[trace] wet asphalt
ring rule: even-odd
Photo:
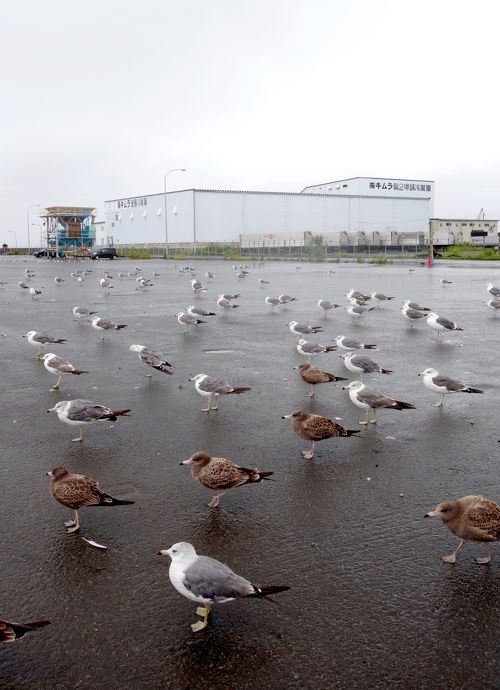
[[[0,688],[30,688],[242,688],[404,688],[447,689],[500,687],[500,550],[494,547],[491,566],[476,565],[481,546],[467,543],[454,567],[439,560],[456,545],[455,537],[436,521],[422,519],[441,500],[478,492],[499,502],[498,353],[500,322],[485,306],[487,281],[500,282],[500,264],[419,267],[343,264],[330,266],[306,263],[298,272],[295,263],[252,265],[247,279],[238,282],[228,262],[192,262],[209,291],[202,298],[193,298],[189,278],[161,261],[140,261],[143,275],[161,274],[149,291],[137,290],[136,281],[116,276],[135,267],[134,261],[88,262],[78,267],[93,269],[82,287],[69,278],[76,264],[30,261],[5,257],[0,260],[0,317],[2,376],[1,532],[0,618],[21,621],[45,617],[52,625],[0,650]],[[286,323],[293,319],[323,325],[320,343],[344,333],[379,345],[372,358],[395,373],[366,377],[370,385],[396,398],[416,404],[417,410],[380,412],[380,425],[363,429],[359,437],[322,441],[312,462],[303,460],[299,452],[307,446],[281,416],[299,408],[337,418],[353,429],[364,413],[353,406],[339,384],[323,384],[312,403],[292,367],[302,361]],[[252,599],[218,606],[207,630],[192,634],[196,606],[176,593],[168,579],[168,560],[154,554],[180,540],[192,542],[199,553],[216,557],[256,583],[291,585],[291,591],[276,596],[277,604]],[[133,506],[81,510],[81,535],[67,535],[62,524],[70,512],[51,499],[46,471],[57,465],[95,477],[107,492],[137,501]],[[206,507],[211,495],[178,463],[198,450],[229,458],[242,465],[273,471],[275,481],[239,488],[224,496],[219,510]],[[71,443],[76,430],[44,412],[57,401],[79,397],[131,411],[130,417],[86,427],[84,444]],[[20,336],[30,330],[42,330],[68,340],[50,348],[90,374],[64,378],[60,392],[50,392],[54,379],[35,358],[35,350]],[[383,291],[397,298],[368,314],[356,326],[341,308],[322,319],[314,304],[320,296],[344,304],[347,289]],[[420,301],[465,327],[437,346],[424,322],[411,329],[398,311],[404,298]],[[211,317],[190,335],[182,335],[174,314],[191,303],[213,309],[218,292],[241,292],[240,305],[226,317]],[[217,376],[234,385],[253,387],[250,393],[222,398],[219,411],[207,414],[188,377],[200,372]],[[485,395],[449,395],[442,410],[431,407],[434,398],[416,374],[429,366],[485,391]],[[70,308],[84,305],[128,327],[100,342],[92,327],[74,324]],[[175,373],[145,378],[146,368],[128,348],[134,342],[164,352]],[[313,364],[351,379],[337,352],[316,357]],[[35,302],[16,286],[28,265],[37,273],[30,283],[44,292]],[[270,313],[263,297],[287,293],[299,299],[279,313]],[[107,297],[97,283],[105,268],[112,273],[114,288]],[[106,553],[90,547],[80,536],[108,545]],[[259,275],[272,282],[263,289],[256,284]],[[217,274],[211,283],[202,276],[207,269]],[[440,276],[454,282],[442,289]],[[55,274],[67,281],[56,287]]]

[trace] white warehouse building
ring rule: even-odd
[[[191,189],[109,200],[105,201],[105,221],[96,244],[164,244],[168,233],[168,244],[194,243],[244,242],[245,237],[265,236],[279,238],[321,235],[327,237],[354,236],[363,232],[367,237],[375,233],[389,237],[399,234],[428,234],[429,218],[433,216],[434,181],[358,177],[307,187],[300,192],[277,192]]]

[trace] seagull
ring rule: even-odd
[[[363,373],[368,374],[374,373],[387,374],[392,374],[392,370],[382,368],[382,367],[371,359],[366,355],[354,352],[344,355],[343,358],[344,364],[349,371],[359,374],[361,379]]]
[[[236,574],[226,565],[212,558],[198,555],[192,545],[186,542],[179,542],[168,549],[157,551],[158,555],[169,555],[172,561],[169,570],[169,578],[175,589],[182,595],[200,605],[196,610],[197,615],[202,616],[203,620],[191,625],[193,632],[198,632],[207,626],[210,613],[214,605],[246,597],[266,598],[267,596],[289,590],[289,586],[266,586],[253,584],[248,580]]]
[[[487,291],[494,297],[500,297],[500,287],[498,287],[494,286],[490,281],[487,286]]]
[[[207,407],[202,409],[202,411],[218,410],[218,403],[214,406],[211,405],[212,398],[222,395],[233,394],[240,394],[251,390],[251,387],[234,387],[225,383],[224,381],[218,378],[210,377],[204,374],[197,374],[196,376],[189,378],[189,382],[194,382],[196,390],[202,397],[208,397],[208,403]]]
[[[58,356],[53,353],[47,353],[42,357],[46,370],[53,374],[58,375],[57,383],[53,385],[52,390],[59,390],[61,379],[63,375],[79,375],[88,373],[88,371],[76,369],[71,363],[61,357]]]
[[[35,299],[37,295],[41,295],[42,294],[41,290],[38,290],[33,287],[30,287],[29,292],[30,296],[31,295],[33,301]]]
[[[366,418],[358,423],[365,426],[369,423],[377,423],[377,409],[381,408],[401,410],[406,409],[416,409],[413,404],[402,402],[391,398],[368,387],[360,381],[354,381],[349,384],[342,387],[343,390],[348,390],[350,398],[354,405],[366,411]],[[369,419],[369,409],[373,410],[374,415],[372,419]]]
[[[350,304],[346,309],[347,313],[356,320],[362,316],[366,313],[375,309],[374,307],[366,307],[359,305],[354,305]]]
[[[493,310],[493,315],[496,315],[497,311],[500,310],[500,298],[492,298],[486,302],[486,305]]]
[[[296,321],[292,321],[287,324],[291,333],[297,335],[315,334],[323,330],[321,326],[311,326],[306,324],[302,324]]]
[[[236,278],[241,279],[245,278],[248,273],[247,271],[243,271],[235,274]]]
[[[5,621],[0,619],[0,643],[14,642],[28,633],[49,625],[51,621],[35,621],[27,623],[16,623]]]
[[[25,282],[21,281],[18,282],[18,287],[22,289],[29,289],[29,287]]]
[[[156,272],[153,272],[152,274],[154,278],[156,278],[160,277],[160,273]],[[122,276],[122,274],[119,274],[119,276]]]
[[[460,327],[455,323],[433,312],[430,312],[427,316],[426,321],[427,325],[432,329],[438,332],[437,338],[439,340],[441,332],[446,331],[463,331],[463,328]]]
[[[61,344],[67,341],[66,339],[56,338],[53,337],[44,333],[33,331],[29,331],[28,333],[22,336],[22,337],[27,339],[30,344],[34,346],[40,348],[35,356],[40,360],[44,354],[44,346],[47,344]]]
[[[99,284],[102,288],[107,290],[107,294],[109,294],[109,290],[114,288],[110,281],[104,278],[99,279]]]
[[[60,284],[66,281],[63,279],[57,276],[54,277],[54,281],[56,284]]]
[[[315,443],[322,440],[330,438],[347,437],[351,436],[360,432],[360,430],[350,430],[343,426],[325,417],[299,410],[287,415],[282,416],[282,419],[291,419],[294,431],[299,437],[310,441],[311,444],[309,449],[301,452],[305,460],[314,458]]]
[[[236,487],[251,483],[259,483],[271,476],[274,472],[261,472],[257,468],[251,469],[238,466],[226,458],[212,457],[203,452],[197,452],[187,459],[179,464],[184,465],[191,465],[191,473],[193,478],[206,488],[220,492],[212,498],[208,506],[214,508],[219,506],[220,498],[229,490]]]
[[[365,302],[371,299],[371,295],[366,295],[363,293],[359,291],[354,289],[350,289],[346,294],[347,299],[351,299],[352,298],[359,301],[364,302]]]
[[[193,290],[195,294],[198,294],[206,291],[206,289],[202,284],[202,283],[195,278],[191,281],[192,290]]]
[[[286,304],[293,301],[297,301],[297,298],[295,298],[285,294],[282,294],[278,297],[280,304]]]
[[[91,324],[93,328],[103,333],[104,334],[98,337],[102,340],[104,340],[106,331],[116,330],[117,331],[127,327],[127,324],[118,324],[110,320],[98,317],[94,317]]]
[[[75,316],[75,321],[79,321],[85,317],[93,316],[94,315],[98,313],[96,311],[92,311],[88,309],[83,307],[75,306],[72,310],[73,315]]]
[[[69,520],[64,523],[67,533],[72,533],[80,530],[79,511],[83,507],[100,506],[133,505],[135,501],[117,499],[103,492],[95,479],[84,475],[70,473],[63,467],[55,467],[46,474],[51,477],[50,490],[52,496],[59,504],[74,510],[74,520]]]
[[[340,349],[346,351],[350,352],[355,351],[361,349],[378,350],[377,346],[374,344],[362,344],[359,340],[345,336],[346,335],[340,335],[334,339]]]
[[[198,308],[193,305],[190,306],[186,308],[186,312],[190,315],[196,318],[201,317],[213,316],[217,314],[216,313],[200,308]]]
[[[278,307],[283,303],[281,303],[279,298],[269,297],[271,296],[266,296],[265,300],[264,300],[267,305],[271,307],[271,311],[274,311],[274,307]]]
[[[238,294],[222,294],[218,296],[220,297],[224,298],[223,299],[231,301],[240,297],[240,293],[236,293]]]
[[[176,315],[177,319],[180,325],[184,326],[184,330],[180,333],[185,334],[189,333],[189,328],[196,326],[202,323],[206,323],[207,322],[194,316],[189,313],[180,311]]]
[[[493,501],[479,495],[472,495],[438,504],[435,510],[426,514],[425,517],[440,517],[449,530],[460,539],[458,546],[451,554],[441,557],[444,562],[452,564],[456,563],[456,556],[465,540],[486,543],[486,555],[482,558],[476,558],[477,564],[487,564],[491,561],[490,542],[500,541],[500,507]]]
[[[219,295],[216,302],[218,307],[224,310],[238,308],[241,306],[238,304],[233,304],[230,299],[234,299],[237,297],[233,297],[229,298],[227,296],[223,295]]]
[[[318,307],[324,314],[326,318],[328,314],[328,311],[335,308],[339,308],[341,306],[324,299],[320,299],[316,302]]]
[[[152,287],[154,284],[150,281],[146,279],[142,278],[138,280],[138,283],[141,288],[145,288]]]
[[[72,439],[72,441],[77,442],[83,441],[83,426],[89,424],[99,421],[116,421],[118,416],[127,416],[131,409],[112,410],[112,409],[88,400],[77,399],[66,401],[60,401],[53,407],[48,409],[47,413],[56,411],[59,421],[72,425],[80,426],[80,434],[78,438]]]
[[[270,281],[264,280],[266,279],[259,278],[258,281],[259,285],[265,285],[270,284]]]
[[[171,375],[173,372],[167,367],[172,367],[162,355],[155,352],[146,346],[138,344],[132,344],[129,348],[130,351],[137,352],[140,360],[152,370],[154,369],[163,373]],[[152,378],[152,373],[147,373],[146,377]]]
[[[299,375],[302,380],[310,385],[310,392],[306,394],[306,397],[315,398],[314,386],[323,383],[330,382],[345,381],[346,379],[313,367],[310,363],[304,363],[293,368],[298,371]]]
[[[425,319],[429,316],[429,312],[413,309],[408,306],[404,306],[401,311],[401,313],[411,324],[411,328],[413,328],[414,323],[421,319]]]
[[[308,357],[308,362],[310,362],[310,357],[319,354],[336,350],[336,346],[327,346],[306,341],[305,339],[301,338],[298,342],[297,347],[297,351],[302,355]]]
[[[407,307],[413,310],[430,312],[431,310],[430,308],[421,306],[416,302],[408,300],[405,300],[403,304],[403,308]]]
[[[371,294],[370,292],[371,299],[376,300],[374,301],[380,302],[394,299],[394,297],[390,296],[386,296],[385,294],[377,292],[372,292]]]
[[[448,285],[453,284],[451,283],[453,282],[446,279],[442,278],[441,277],[440,282],[443,287],[446,287]]]
[[[432,391],[440,394],[438,401],[434,402],[433,406],[438,407],[442,407],[444,402],[444,395],[448,394],[461,392],[466,393],[481,393],[485,392],[476,388],[471,388],[457,380],[439,375],[439,372],[433,368],[428,368],[417,375],[424,377],[423,378],[423,382],[425,387]]]

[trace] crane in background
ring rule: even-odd
[[[477,217],[477,220],[484,220],[485,218],[485,213],[484,208],[481,208],[481,209]]]

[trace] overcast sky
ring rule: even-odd
[[[21,0],[3,4],[0,31],[1,87],[0,170],[2,219],[0,240],[12,244],[15,230],[20,247],[26,241],[27,205],[90,205],[102,211],[104,199],[160,192],[165,170],[184,166],[188,172],[169,175],[169,188],[216,188],[300,191],[304,186],[356,175],[436,180],[435,215],[476,217],[482,207],[490,218],[500,218],[499,77],[499,48],[500,4],[495,0],[394,0],[182,0],[43,0]]]

